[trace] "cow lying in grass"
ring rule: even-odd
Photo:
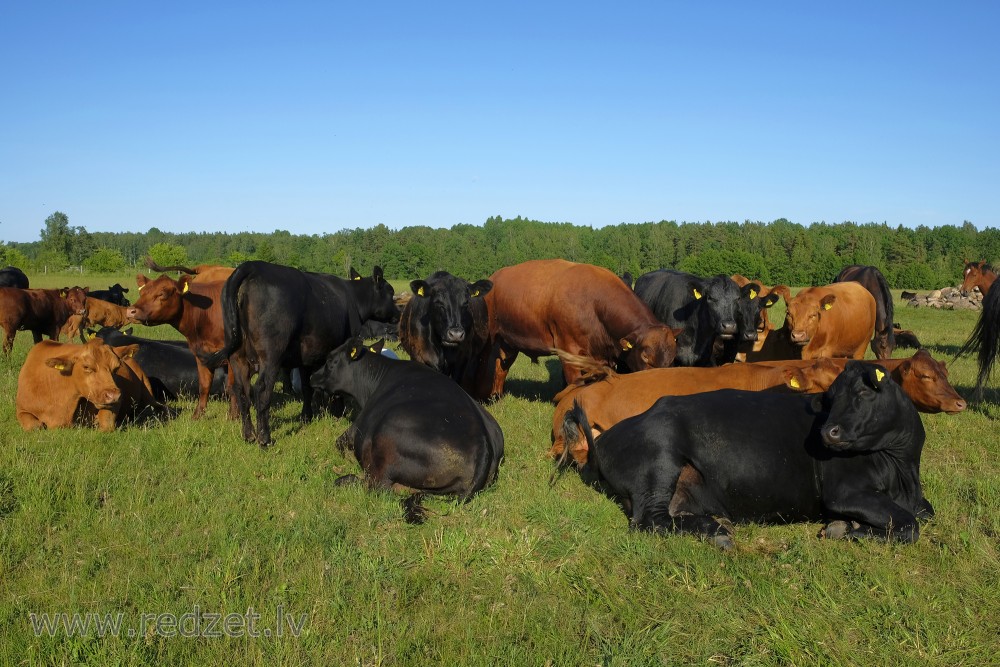
[[[45,340],[32,347],[20,371],[15,402],[17,420],[26,431],[41,428],[61,428],[76,425],[95,426],[102,431],[111,431],[123,423],[165,413],[165,408],[154,399],[148,378],[132,357],[138,348],[134,345],[112,348],[97,338],[85,344],[66,344]]]
[[[723,521],[785,523],[797,521],[826,521],[820,536],[831,538],[870,538],[906,542],[918,540],[918,519],[933,516],[933,509],[923,496],[918,469],[925,434],[918,412],[885,370],[875,365],[851,362],[825,394],[805,395],[725,390],[696,395],[660,398],[649,411],[623,421],[605,432],[596,446],[584,411],[578,404],[567,414],[564,431],[582,431],[592,451],[580,475],[621,503],[633,528],[652,531],[681,532],[704,536],[723,548],[732,548],[731,532]]]
[[[336,441],[341,450],[350,447],[364,470],[365,480],[370,488],[407,488],[417,492],[406,501],[407,520],[419,522],[423,516],[420,499],[422,493],[453,495],[466,500],[494,481],[504,449],[503,433],[494,418],[451,379],[418,362],[394,360],[381,355],[382,341],[367,348],[357,336],[330,352],[324,365],[310,377],[311,384],[323,393],[349,396],[357,404],[359,411],[353,423]],[[349,474],[337,482],[357,481],[357,477]]]

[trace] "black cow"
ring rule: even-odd
[[[88,296],[95,298],[124,307],[129,307],[131,304],[125,294],[130,290],[117,283],[106,290],[93,290],[88,292]]]
[[[618,423],[601,436],[596,447],[583,411],[577,405],[564,422],[564,430],[574,435],[582,428],[591,452],[581,474],[620,501],[635,529],[686,532],[707,536],[724,549],[732,545],[729,531],[715,516],[737,522],[828,521],[821,535],[829,538],[866,537],[913,543],[920,533],[915,519],[933,516],[933,509],[923,496],[918,473],[925,430],[912,403],[882,367],[851,360],[825,394],[803,395],[726,390],[660,399],[646,412]]]
[[[382,269],[376,265],[371,278],[364,278],[351,268],[351,280],[326,274],[305,272],[289,267],[261,261],[249,261],[240,265],[226,281],[221,295],[225,340],[225,346],[216,353],[200,355],[206,365],[216,367],[228,356],[234,376],[234,389],[242,421],[243,437],[265,448],[271,441],[269,413],[273,389],[282,368],[299,368],[306,378],[323,365],[330,351],[358,333],[366,320],[394,321],[399,316],[393,300],[393,288],[383,277]],[[312,392],[309,383],[302,383],[302,420],[313,419]],[[252,397],[257,416],[257,427],[255,433],[250,413],[250,378],[255,371],[258,375]]]
[[[486,354],[489,324],[484,296],[492,289],[493,283],[487,279],[471,283],[444,271],[438,271],[424,280],[411,281],[412,297],[404,308],[400,318],[400,343],[411,358],[449,376],[470,392],[474,387],[474,378],[481,354]]]
[[[659,320],[670,327],[682,327],[686,330],[677,340],[676,366],[705,366],[714,364],[713,354],[716,350],[716,339],[727,341],[737,336],[736,304],[740,297],[740,289],[729,276],[719,275],[709,278],[701,278],[687,273],[663,269],[641,275],[636,281],[634,291],[651,309]]]
[[[870,346],[878,359],[890,359],[896,346],[895,336],[893,327],[894,309],[893,297],[888,284],[882,273],[875,266],[852,265],[844,268],[833,281],[833,283],[851,281],[858,282],[872,294],[876,303],[876,315],[875,332]]]
[[[750,282],[739,288],[740,296],[735,305],[735,317],[737,324],[737,335],[728,339],[716,337],[713,361],[715,366],[733,362],[739,353],[745,354],[752,351],[758,339],[759,332],[767,330],[764,316],[766,309],[771,307],[781,298],[780,294],[772,292],[763,297],[760,296],[761,288],[757,283]]]
[[[356,403],[359,410],[353,424],[336,440],[340,449],[351,448],[362,467],[368,487],[386,489],[400,486],[415,490],[416,494],[406,502],[408,520],[422,520],[420,494],[453,495],[465,500],[495,481],[504,451],[504,438],[501,428],[493,417],[453,381],[418,362],[394,360],[381,355],[382,341],[368,349],[360,338],[353,338],[329,353],[323,367],[310,377],[310,384],[326,393],[346,395]],[[355,476],[344,476],[337,483],[356,480]]]
[[[0,269],[0,287],[15,287],[27,289],[29,286],[29,280],[22,270],[17,267],[11,266]]]
[[[199,393],[198,374],[196,360],[186,341],[174,341],[147,339],[131,335],[132,328],[121,331],[112,327],[105,327],[89,335],[102,339],[107,345],[120,346],[135,344],[139,346],[134,357],[150,380],[154,395],[160,401],[173,400],[180,396],[198,397]],[[209,392],[213,396],[225,396],[227,372],[224,367],[215,370]]]

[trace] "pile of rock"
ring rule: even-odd
[[[982,306],[982,295],[978,288],[974,288],[967,296],[963,296],[957,287],[946,287],[941,289],[934,290],[924,295],[904,291],[902,297],[909,307],[928,307],[949,310],[961,309],[980,310]]]

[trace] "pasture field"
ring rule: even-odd
[[[306,425],[298,423],[299,401],[280,394],[273,421],[276,444],[266,452],[242,441],[237,423],[225,420],[226,404],[214,400],[201,422],[189,419],[195,400],[182,401],[176,420],[104,434],[84,429],[23,433],[13,416],[17,376],[30,344],[30,334],[20,333],[12,356],[0,363],[0,665],[190,665],[687,665],[995,665],[1000,625],[1000,408],[996,380],[984,403],[956,416],[922,415],[927,434],[921,469],[925,493],[937,512],[914,545],[820,541],[818,524],[736,527],[736,549],[727,554],[695,538],[631,533],[619,508],[568,472],[550,482],[554,464],[546,458],[558,366],[553,358],[535,366],[519,358],[508,383],[510,394],[489,408],[504,429],[507,452],[496,484],[466,504],[430,499],[428,521],[418,527],[404,523],[398,497],[332,484],[339,475],[359,470],[354,458],[332,446],[349,422],[325,417]],[[898,300],[896,321],[915,332],[936,358],[950,360],[972,329],[978,313],[907,309]],[[119,628],[78,632],[35,626],[60,614],[121,615]],[[951,381],[967,398],[976,373],[972,357],[951,364]],[[31,276],[33,286],[77,285],[79,276]],[[83,278],[97,289],[117,280],[134,288],[134,276]],[[180,338],[173,329],[135,327],[140,336]],[[230,616],[208,629],[212,615]]]

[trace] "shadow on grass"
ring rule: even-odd
[[[562,366],[557,358],[547,358],[538,362],[544,367],[548,377],[544,380],[519,378],[513,379],[508,377],[504,389],[505,393],[520,398],[550,402],[554,396],[566,386],[562,371]]]

